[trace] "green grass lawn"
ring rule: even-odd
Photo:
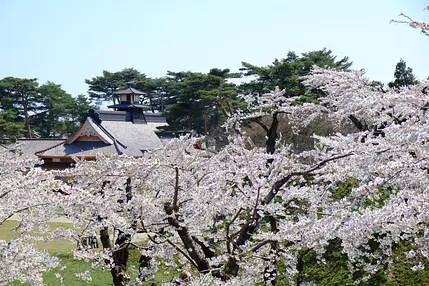
[[[70,253],[75,249],[76,245],[67,240],[63,239],[59,240],[44,242],[38,242],[36,245],[38,248],[46,250],[50,253],[66,253],[64,254]],[[0,225],[0,240],[10,241],[14,235],[13,229],[18,225],[18,221],[10,220]],[[59,227],[70,228],[72,227],[72,224],[62,223],[49,223],[50,227],[53,228]]]
[[[92,282],[86,282],[75,276],[75,273],[83,272],[91,268],[91,262],[87,262],[80,260],[74,259],[72,253],[76,248],[77,245],[67,240],[54,240],[56,241],[40,242],[36,244],[38,248],[46,250],[51,254],[59,258],[63,266],[67,266],[65,270],[54,270],[44,274],[44,279],[47,286],[60,285],[60,281],[56,278],[55,274],[60,273],[66,286],[89,285],[96,285],[105,286],[113,285],[111,275],[109,270],[94,270],[91,275],[92,279]],[[11,220],[0,225],[0,240],[10,241],[14,236],[13,229],[18,225],[18,221]],[[165,268],[157,272],[153,281],[156,285],[160,285],[163,282],[168,282],[174,277],[178,276],[177,270],[172,270]],[[138,265],[139,254],[137,250],[131,250],[130,253],[129,264],[135,267]],[[59,227],[72,228],[72,224],[62,223],[49,223],[50,227],[54,228]],[[23,285],[18,282],[14,285]]]
[[[44,274],[44,278],[46,285],[58,285],[60,284],[59,280],[55,277],[55,273],[60,273],[66,286],[91,285],[101,286],[106,285],[113,285],[111,275],[109,271],[94,270],[91,275],[92,279],[92,282],[86,282],[75,276],[75,273],[83,272],[91,268],[91,262],[87,262],[79,260],[74,259],[72,254],[68,254],[60,253],[56,254],[52,254],[56,256],[61,259],[61,264],[67,268],[62,271],[51,271]]]
[[[92,274],[93,281],[90,283],[83,281],[74,275],[76,273],[82,272],[91,268],[91,262],[87,262],[74,259],[72,253],[76,246],[77,245],[67,240],[54,240],[56,241],[39,242],[36,244],[38,248],[46,250],[51,254],[61,259],[61,264],[67,267],[64,271],[56,270],[45,273],[44,277],[46,285],[58,285],[60,284],[59,280],[55,277],[55,273],[59,273],[63,276],[64,284],[69,285],[112,285],[112,279],[109,271],[94,270]],[[13,229],[18,225],[18,221],[7,221],[0,226],[0,240],[10,241],[14,237]],[[53,228],[60,227],[71,228],[73,224],[57,223],[48,223]],[[20,283],[14,283],[17,285],[23,285]]]

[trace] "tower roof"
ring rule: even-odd
[[[141,95],[146,95],[146,93],[138,90],[131,87],[127,87],[127,88],[113,92],[113,94],[118,95],[130,94]]]
[[[147,110],[151,108],[150,106],[138,104],[128,103],[123,103],[122,101],[122,103],[106,106],[109,108],[115,108],[124,110],[133,109],[145,109]]]

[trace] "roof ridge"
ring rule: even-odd
[[[49,141],[63,140],[64,141],[68,139],[66,138],[18,138],[15,140],[19,141],[23,141],[21,142],[28,141],[38,141],[42,140]]]
[[[34,155],[39,155],[37,154],[42,153],[54,148],[61,145],[65,145],[63,144],[67,141],[65,139],[64,141],[54,145],[48,148],[38,151],[35,152]]]
[[[121,151],[118,146],[120,146],[124,148],[125,149],[127,149],[127,146],[124,145],[118,141],[119,140],[114,139],[114,144],[115,148],[117,151],[119,155],[123,155],[125,153]]]

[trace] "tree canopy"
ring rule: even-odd
[[[117,100],[113,93],[119,89],[127,86],[127,84],[137,81],[143,80],[146,76],[135,69],[131,68],[126,68],[121,71],[115,72],[111,72],[104,70],[103,71],[101,76],[97,76],[90,79],[85,79],[85,81],[89,86],[88,95],[89,93],[90,98],[98,104],[100,104],[104,101],[112,101],[113,104],[115,104]]]
[[[396,65],[394,75],[394,80],[388,83],[389,88],[395,88],[397,89],[401,87],[406,87],[412,85],[419,83],[418,82],[415,77],[411,68],[407,66],[405,61],[401,59],[400,60]]]
[[[84,120],[84,114],[90,109],[94,107],[84,95],[79,95],[76,99],[62,89],[60,85],[50,82],[39,86],[37,79],[26,79],[7,77],[0,80],[0,102],[1,106],[0,117],[0,136],[6,138],[16,138],[24,135],[28,138],[35,137],[63,137],[72,134]]]
[[[256,66],[242,61],[242,68],[240,69],[244,77],[251,77],[250,82],[244,83],[240,86],[242,92],[246,94],[252,94],[260,96],[264,94],[272,91],[277,87],[287,90],[286,96],[291,97],[300,96],[302,101],[314,101],[321,95],[316,91],[307,92],[306,88],[302,83],[301,77],[309,74],[313,66],[317,66],[327,68],[331,68],[339,70],[349,70],[352,64],[347,57],[338,60],[331,50],[325,48],[321,50],[304,53],[300,56],[293,52],[288,52],[287,57],[280,60],[277,59],[270,65],[263,67]]]
[[[208,119],[208,128],[210,132],[219,127],[222,122],[221,117],[225,119],[224,112],[230,108],[235,108],[239,106],[239,102],[237,90],[235,84],[228,82],[229,79],[240,77],[237,73],[231,73],[229,69],[219,69],[215,68],[210,70],[207,74],[190,72],[167,72],[165,91],[170,98],[174,98],[174,103],[168,104],[164,113],[171,126],[172,130],[176,129],[189,131],[193,130],[198,134],[204,134],[204,116],[207,115]]]
[[[74,107],[74,100],[71,95],[66,93],[59,85],[48,81],[46,84],[42,85],[38,88],[37,101],[38,105],[36,109],[37,111],[33,117],[34,126],[33,130],[38,133],[42,137],[46,137],[57,136],[65,133],[69,134],[73,132],[76,127],[75,125],[70,126],[71,119],[70,116]]]
[[[37,94],[36,90],[38,86],[37,79],[25,79],[10,77],[5,77],[0,82],[0,88],[2,96],[1,104],[5,110],[11,111],[19,116],[22,116],[24,119],[25,128],[26,132],[26,137],[31,139],[32,135],[30,124],[30,113],[36,106],[34,98],[35,98]]]

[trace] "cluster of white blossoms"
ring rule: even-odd
[[[351,117],[361,132],[345,135],[338,134],[328,138],[318,137],[321,148],[340,154],[353,154],[342,160],[332,162],[315,178],[323,182],[341,182],[350,178],[357,179],[359,184],[346,199],[354,211],[345,205],[348,214],[343,213],[344,220],[333,235],[341,239],[343,248],[351,260],[363,255],[361,246],[373,239],[379,242],[381,251],[375,255],[386,263],[390,257],[392,245],[400,239],[411,241],[419,250],[420,257],[428,258],[426,238],[428,218],[426,210],[428,206],[429,150],[429,116],[428,112],[429,94],[429,82],[425,81],[417,85],[404,88],[400,90],[389,90],[382,92],[373,89],[361,73],[344,73],[315,68],[313,75],[309,76],[305,83],[314,88],[321,88],[328,96],[321,98],[321,105],[325,106],[331,116],[340,120]],[[374,202],[381,201],[381,204],[367,205],[368,201]],[[366,265],[367,268],[378,269],[373,265]]]
[[[42,272],[55,268],[59,266],[57,258],[35,248],[35,241],[49,239],[45,234],[42,238],[39,233],[46,233],[47,228],[46,221],[55,214],[55,209],[63,198],[52,190],[60,190],[63,184],[50,173],[33,167],[35,162],[24,160],[8,149],[1,149],[0,158],[0,226],[13,216],[19,216],[21,221],[10,234],[12,240],[8,241],[0,240],[0,286],[16,281],[38,285],[43,285]]]
[[[23,214],[20,234],[14,243],[26,242],[25,247],[32,244],[28,234],[52,216],[60,214],[72,220],[79,231],[52,231],[54,235],[79,240],[84,237],[100,235],[105,251],[101,252],[83,247],[75,254],[84,259],[94,259],[112,268],[119,277],[125,268],[120,253],[130,247],[135,236],[145,234],[145,243],[134,246],[142,249],[141,269],[135,269],[139,282],[150,278],[160,266],[194,269],[189,285],[235,285],[266,283],[278,276],[276,265],[281,260],[290,281],[294,282],[301,269],[297,269],[300,249],[311,249],[322,255],[331,240],[341,240],[341,250],[348,255],[351,267],[373,274],[390,262],[393,246],[400,240],[406,240],[414,246],[413,259],[419,269],[418,258],[428,258],[429,147],[429,82],[398,90],[378,91],[371,87],[362,72],[343,72],[317,68],[304,80],[307,87],[321,89],[326,96],[320,98],[321,104],[295,105],[291,99],[284,100],[285,90],[263,96],[252,114],[238,114],[230,120],[236,121],[287,112],[294,120],[314,118],[321,113],[339,121],[350,120],[357,126],[356,133],[318,137],[314,150],[296,154],[287,146],[277,144],[271,150],[244,147],[243,140],[235,140],[218,152],[194,149],[190,140],[183,138],[170,141],[161,149],[154,151],[142,158],[100,156],[95,162],[79,161],[74,169],[44,172],[26,166],[19,158],[5,158],[2,152],[2,162],[10,162],[0,167],[0,223],[14,213]],[[43,252],[26,251],[30,256],[14,260],[0,253],[0,277],[6,277],[3,282],[17,280],[33,282],[41,278],[40,273],[55,265]],[[349,180],[356,182],[350,193],[340,197],[334,195],[338,185]],[[0,242],[0,249],[12,248],[13,243]],[[379,245],[376,250],[369,248],[374,241]],[[24,268],[28,264],[37,266]]]

